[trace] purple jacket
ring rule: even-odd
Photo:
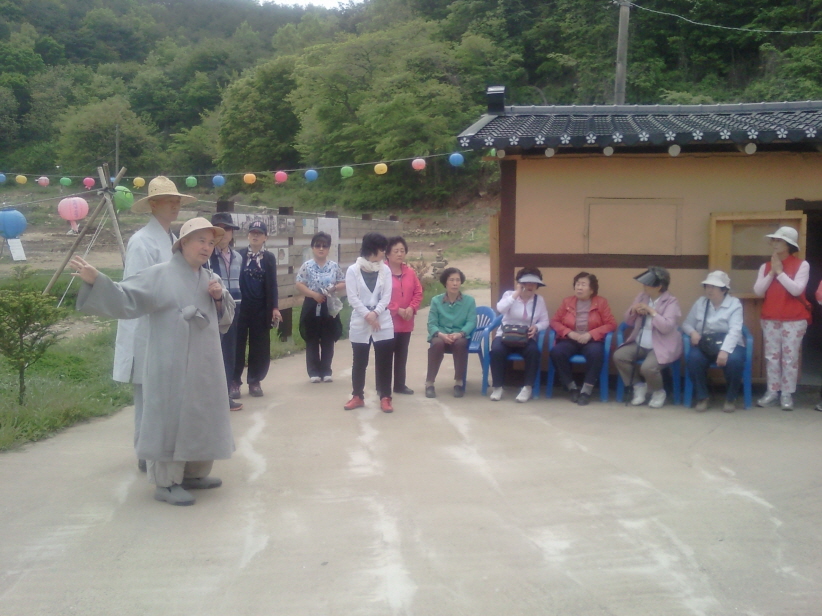
[[[682,336],[678,328],[679,321],[681,317],[681,310],[677,299],[667,291],[660,295],[654,308],[657,314],[652,320],[652,343],[658,364],[665,365],[672,363],[681,357],[683,350]],[[631,334],[623,345],[635,342],[640,332],[639,327],[643,321],[639,315],[630,314],[630,306],[625,314],[624,321],[631,326],[635,326]],[[642,292],[633,300],[632,305],[638,303],[647,303],[651,300],[648,294]]]

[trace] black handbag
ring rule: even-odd
[[[524,325],[504,324],[502,327],[502,332],[501,337],[503,344],[510,348],[524,348],[528,342],[528,331],[530,328],[530,323],[528,326]],[[535,294],[532,308],[531,323],[532,325],[534,316],[537,297]]]
[[[702,330],[701,337],[698,344],[698,349],[708,358],[715,362],[717,358],[726,337],[727,333],[711,333],[705,334],[704,332],[710,301],[706,297],[706,305],[705,314],[703,318]]]

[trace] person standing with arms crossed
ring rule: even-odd
[[[139,230],[128,240],[123,275],[124,280],[154,265],[170,261],[172,257],[172,245],[177,239],[170,229],[172,223],[177,220],[181,206],[198,201],[195,197],[179,193],[174,182],[166,177],[158,176],[149,182],[148,195],[135,202],[131,208],[134,213],[151,213],[148,224]],[[113,380],[124,383],[132,383],[134,391],[135,421],[134,443],[136,447],[140,434],[143,406],[143,372],[148,334],[148,315],[133,319],[119,320],[115,344]],[[146,471],[146,460],[138,460],[138,467],[142,472]]]

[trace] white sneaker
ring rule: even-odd
[[[333,382],[333,380],[332,376],[328,375],[322,378],[322,381],[325,383],[329,383]]]
[[[780,401],[781,410],[786,411],[792,411],[794,407],[793,408],[793,404],[792,395],[788,393],[782,393]]]
[[[633,396],[631,404],[635,406],[641,405],[645,403],[647,392],[647,383],[638,383],[634,385],[633,392]]]
[[[492,388],[492,392],[490,395],[490,400],[493,401],[497,401],[501,400],[503,392],[503,388],[501,387],[494,387],[496,388]]]
[[[319,383],[321,382],[321,378],[317,376],[314,376],[309,379],[311,383]]]
[[[759,407],[768,407],[773,406],[777,403],[778,399],[778,393],[775,391],[769,391],[756,402]]]
[[[524,403],[531,399],[532,395],[532,386],[523,386],[522,388],[516,397],[516,402]]]
[[[662,389],[657,391],[653,392],[649,405],[650,408],[660,408],[664,405],[667,395],[666,390]]]

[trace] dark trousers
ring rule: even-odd
[[[393,361],[394,379],[393,386],[395,391],[403,390],[406,386],[406,371],[408,354],[411,337],[412,332],[395,332],[394,339]]]
[[[584,356],[586,361],[586,367],[584,383],[592,385],[597,383],[604,359],[604,342],[591,340],[585,345],[570,339],[557,340],[550,352],[550,356],[562,385],[567,389],[573,381],[570,359],[573,355],[580,354]]]
[[[709,397],[707,371],[710,365],[714,362],[693,345],[687,358],[687,369],[694,385],[695,400],[700,401]],[[747,349],[738,345],[728,358],[726,365],[722,368],[727,384],[726,400],[732,401],[736,399],[742,382]]]
[[[540,366],[540,354],[537,341],[532,339],[528,340],[526,347],[522,348],[509,348],[503,343],[501,336],[497,336],[492,343],[490,354],[490,365],[492,376],[492,387],[503,387],[505,369],[508,359],[508,355],[512,353],[517,353],[523,356],[525,367],[524,384],[528,386],[532,386],[536,378],[537,371]]]
[[[454,381],[461,381],[464,379],[467,367],[469,339],[465,338],[459,338],[453,343],[449,345],[445,343],[443,339],[437,336],[431,339],[428,354],[428,367],[426,379],[426,383],[434,383],[444,357],[444,353],[452,353],[454,361]]]
[[[375,363],[376,389],[380,398],[392,397],[391,385],[393,352],[394,340],[392,339],[376,341],[371,340],[367,343],[358,343],[352,342],[353,357],[352,378],[352,396],[364,397],[365,378],[368,365],[371,343],[374,347]]]
[[[264,304],[243,300],[237,325],[237,338],[235,364],[233,379],[238,385],[242,383],[241,377],[245,363],[245,353],[246,343],[248,343],[248,367],[246,378],[249,384],[258,383],[265,379],[270,365],[270,333],[271,315],[267,313]]]
[[[234,378],[234,373],[236,361],[237,349],[237,333],[240,309],[238,309],[234,315],[231,327],[225,334],[221,334],[221,346],[224,365],[226,375],[227,385],[229,388]]]
[[[309,314],[301,314],[301,326],[305,323],[306,327],[301,327],[301,333],[305,332],[304,337],[306,345],[306,363],[308,377],[323,377],[332,375],[332,363],[338,331],[338,322],[328,315],[327,305],[321,304],[321,314],[318,318],[315,314],[316,302],[309,309]],[[306,312],[305,303],[303,312]]]

